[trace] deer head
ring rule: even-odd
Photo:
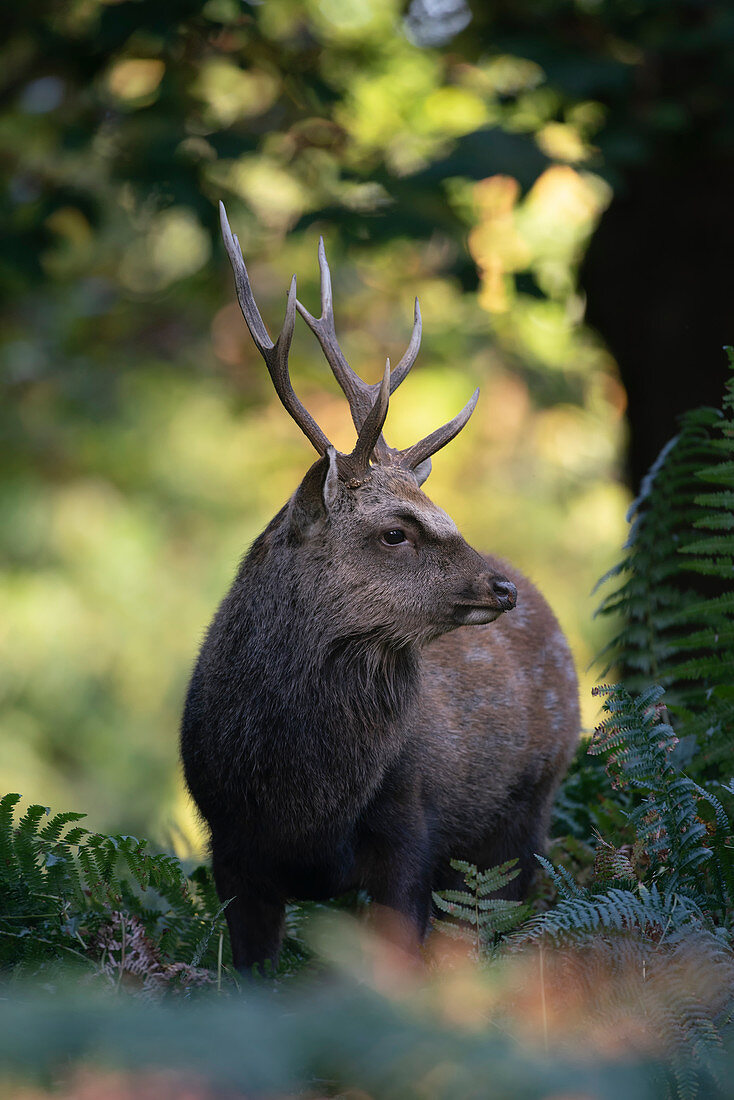
[[[289,502],[286,527],[279,533],[295,551],[298,546],[308,553],[296,570],[302,590],[313,577],[314,605],[338,609],[345,632],[364,633],[364,616],[369,613],[371,627],[397,642],[424,641],[462,625],[488,623],[516,605],[515,584],[490,569],[485,560],[464,541],[450,517],[427,498],[420,488],[431,470],[431,456],[453,439],[466,424],[478,401],[478,388],[455,418],[403,451],[389,447],[382,434],[391,394],[409,373],[420,347],[421,317],[417,298],[412,336],[403,358],[392,372],[388,358],[381,383],[368,385],[350,368],[336,339],[330,274],[322,239],[319,245],[321,316],[315,319],[296,298],[296,275],[291,281],[283,326],[275,342],[271,340],[256,304],[238,239],[231,232],[223,203],[219,206],[224,243],[232,264],[239,303],[253,341],[263,357],[279,399],[320,455]],[[349,455],[337,451],[295,394],[289,376],[288,359],[297,309],[315,335],[348,402],[358,439]],[[312,568],[315,560],[328,564],[328,568]]]

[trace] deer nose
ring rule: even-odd
[[[516,606],[517,600],[517,589],[514,583],[504,578],[497,578],[492,581],[492,589],[498,600],[503,610],[511,610]]]

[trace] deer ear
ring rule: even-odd
[[[338,476],[335,448],[329,446],[324,456],[310,468],[290,502],[289,517],[291,530],[300,538],[307,538],[323,524],[333,507],[342,489]]]
[[[419,486],[420,486],[426,481],[432,470],[432,462],[430,456],[416,467],[413,471]]]

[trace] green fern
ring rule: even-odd
[[[174,856],[150,853],[147,842],[134,837],[93,833],[77,824],[85,815],[67,812],[48,818],[48,810],[39,805],[30,806],[16,823],[19,794],[6,794],[0,801],[0,964],[1,968],[34,972],[62,958],[95,968],[98,931],[114,912],[123,911],[136,919],[162,961],[217,967],[221,948],[225,965],[230,963],[228,940],[225,945],[223,910],[216,895],[210,871],[202,866],[188,875]]]
[[[493,897],[519,875],[518,860],[514,859],[482,872],[473,864],[458,860],[451,860],[451,868],[462,876],[466,890],[450,889],[434,892],[433,899],[436,908],[449,916],[450,920],[434,920],[434,928],[455,939],[461,939],[471,944],[473,956],[477,959],[485,958],[493,953],[499,936],[516,928],[528,915],[529,907],[521,902]]]
[[[708,899],[709,909],[714,898],[719,901],[719,917],[724,919],[732,884],[732,870],[728,842],[731,826],[720,800],[676,768],[673,761],[677,738],[670,724],[662,719],[666,713],[661,701],[663,690],[655,685],[635,698],[622,686],[596,688],[596,694],[605,694],[604,715],[587,750],[593,755],[607,754],[607,770],[616,788],[630,787],[641,795],[627,815],[638,842],[649,862],[648,877],[654,881],[665,878],[667,890],[672,892],[684,888]]]
[[[626,814],[636,848],[622,858],[601,838],[597,838],[597,885],[606,898],[609,878],[633,880],[646,897],[676,898],[681,912],[689,904],[706,916],[707,926],[729,929],[734,908],[734,863],[732,859],[732,825],[719,797],[684,774],[674,765],[675,733],[665,718],[662,687],[651,687],[638,696],[632,696],[623,686],[596,688],[596,693],[604,697],[602,719],[587,750],[591,755],[605,755],[608,775],[614,788],[633,791],[636,796]],[[600,890],[581,890],[563,868],[552,868],[544,857],[537,857],[552,877],[562,901],[594,901]],[[588,931],[589,907],[581,906],[579,928]],[[718,791],[731,794],[731,789],[721,785]],[[550,913],[541,919],[552,922],[556,918]],[[621,900],[622,894],[617,891],[608,896]],[[630,914],[622,914],[624,924]]]
[[[619,988],[639,1002],[669,1055],[671,1094],[690,1099],[714,1082],[722,1029],[732,1016],[734,879],[732,827],[727,810],[734,804],[734,785],[720,781],[732,774],[731,730],[734,726],[734,517],[734,378],[727,385],[722,411],[701,408],[683,416],[679,434],[661,451],[629,513],[631,525],[623,559],[600,583],[615,582],[598,612],[615,620],[616,632],[602,655],[607,671],[614,666],[624,677],[622,685],[597,689],[604,698],[602,718],[588,752],[604,758],[608,777],[625,820],[622,846],[616,846],[602,827],[597,837],[593,880],[580,887],[568,872],[541,859],[557,890],[558,904],[529,921],[515,938],[515,949],[547,939],[563,950],[602,953],[608,973],[603,996],[613,1001],[614,975],[622,976]],[[589,781],[599,784],[600,774],[577,762],[569,787],[589,793]],[[566,814],[588,824],[596,825],[583,801],[565,798]]]
[[[613,667],[623,670],[628,689],[641,690],[653,682],[666,688],[666,700],[682,745],[676,756],[698,777],[719,778],[730,762],[729,732],[734,720],[734,529],[734,383],[732,378],[727,385],[722,410],[697,409],[682,417],[680,433],[662,450],[630,510],[631,526],[624,559],[600,581],[622,580],[604,599],[598,613],[622,622],[601,656],[606,665],[602,677]],[[706,598],[702,594],[699,578],[712,578],[720,591]],[[729,348],[730,363],[734,368],[734,356]]]

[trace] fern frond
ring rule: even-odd
[[[148,843],[134,837],[91,833],[76,823],[85,815],[69,812],[57,814],[42,825],[48,812],[41,806],[30,806],[15,824],[15,812],[21,797],[9,794],[0,800],[0,964],[34,970],[56,957],[80,957],[94,965],[93,948],[85,955],[80,928],[92,944],[95,940],[93,929],[122,903],[148,935],[163,963],[197,958],[211,966],[217,966],[216,950],[211,945],[224,931],[223,912],[208,868],[199,868],[188,877],[176,857],[148,852]],[[227,943],[223,962],[232,962]]]
[[[491,954],[497,937],[517,927],[528,913],[528,907],[521,902],[489,896],[503,888],[519,874],[518,860],[514,859],[483,871],[466,861],[451,860],[451,868],[462,875],[467,889],[448,889],[432,893],[435,908],[453,918],[449,921],[434,919],[434,928],[456,939],[462,939],[471,944],[477,959]]]
[[[688,764],[700,776],[726,755],[716,747],[727,734],[729,710],[717,716],[720,698],[710,694],[718,685],[734,685],[734,474],[734,378],[727,383],[722,410],[696,409],[682,417],[680,432],[666,445],[647,476],[628,516],[631,525],[623,559],[607,576],[626,578],[607,594],[597,614],[622,618],[622,624],[600,655],[606,676],[613,666],[624,671],[627,688],[637,690],[652,679],[664,686],[678,736],[702,752]],[[721,581],[722,590],[705,599],[701,595],[699,577]],[[700,740],[703,713],[706,717],[706,741]]]
[[[570,943],[605,932],[627,933],[635,930],[657,939],[670,930],[670,926],[674,923],[676,931],[696,931],[707,926],[699,905],[686,896],[660,892],[655,884],[649,889],[640,884],[637,892],[611,887],[602,893],[560,900],[554,908],[530,920],[524,927],[517,940],[517,945],[545,937],[556,943]]]

